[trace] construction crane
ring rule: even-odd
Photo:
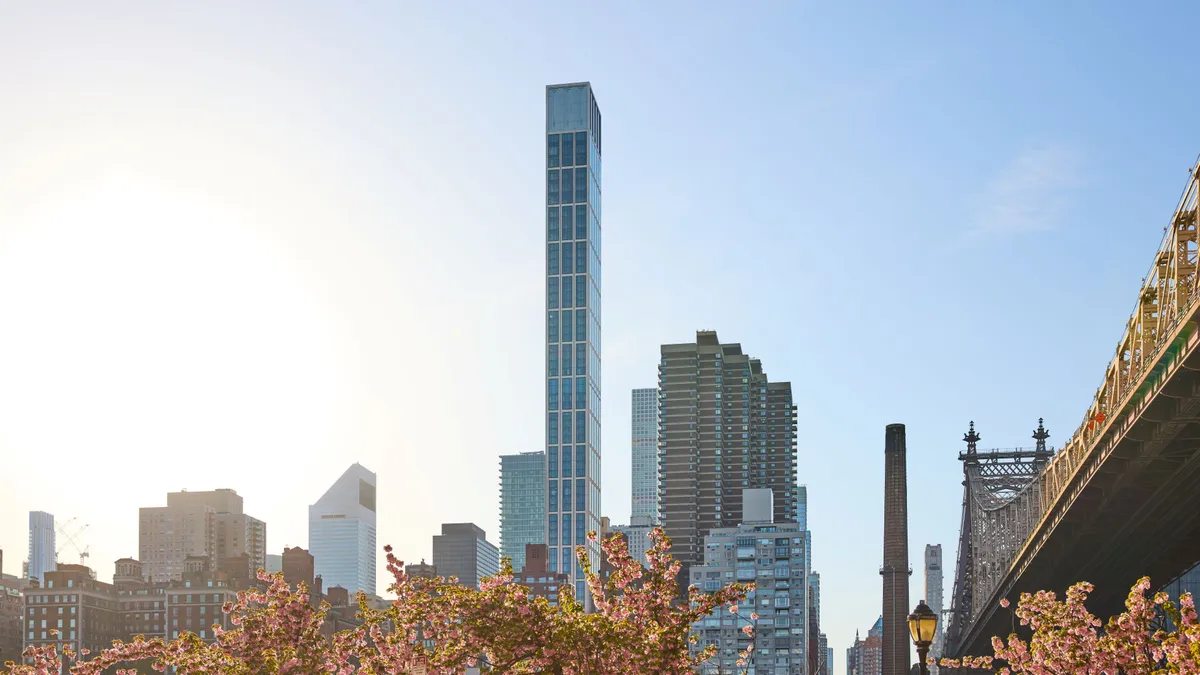
[[[78,554],[81,565],[86,565],[86,561],[89,556],[89,546],[80,547],[78,539],[89,526],[88,524],[83,524],[72,529],[68,529],[79,519],[73,516],[57,528],[57,533],[60,538],[65,539],[66,543],[59,547],[55,552],[55,556],[56,560],[60,557],[66,548],[66,544],[70,544],[75,549]]]

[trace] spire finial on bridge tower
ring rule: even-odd
[[[976,431],[972,420],[969,425],[969,429],[968,433],[964,435],[963,439],[967,444],[967,450],[968,454],[972,454],[976,453],[978,441],[982,438]]]
[[[1043,418],[1039,418],[1038,422],[1039,422],[1038,428],[1034,431],[1032,438],[1036,439],[1036,452],[1041,453],[1047,452],[1046,441],[1050,436],[1049,432],[1044,427],[1044,422]]]

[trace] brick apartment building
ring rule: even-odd
[[[547,598],[552,605],[556,605],[560,587],[569,584],[569,577],[564,573],[548,572],[548,546],[544,544],[526,544],[525,551],[525,565],[522,570],[514,572],[514,582],[528,587],[534,596]]]

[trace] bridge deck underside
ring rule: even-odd
[[[1113,428],[1121,434],[1043,544],[1029,559],[1022,572],[1002,587],[1003,596],[1015,604],[1020,593],[1051,589],[1061,595],[1072,582],[1088,581],[1097,586],[1087,605],[1101,619],[1124,610],[1123,601],[1133,583],[1142,576],[1149,576],[1154,587],[1160,586],[1200,561],[1200,356],[1194,324],[1171,372],[1157,391]],[[971,627],[959,653],[991,655],[990,637],[1013,633],[1015,619],[1010,613],[995,606],[998,597],[989,602],[990,609]]]

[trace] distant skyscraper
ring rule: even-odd
[[[55,571],[57,567],[56,554],[56,530],[53,514],[37,511],[30,511],[29,516],[29,537],[27,578],[45,582],[45,573]]]
[[[807,485],[799,485],[797,488],[797,495],[796,506],[797,516],[796,520],[804,530],[808,530],[807,521]]]
[[[743,518],[742,490],[749,488],[770,488],[774,494],[773,509],[775,523],[797,523],[796,411],[789,382],[769,382],[760,361],[743,353],[740,344],[722,344],[714,331],[697,331],[695,343],[662,345],[659,369],[660,485],[659,514],[666,534],[671,538],[673,555],[685,566],[679,578],[687,580],[687,566],[704,563],[703,539],[712,529],[737,526]]]
[[[827,635],[822,631],[818,636],[818,647],[820,651],[820,660],[821,662],[819,671],[820,675],[832,675],[832,651],[828,646]]]
[[[168,493],[166,507],[143,507],[139,509],[139,557],[143,570],[152,582],[162,582],[182,578],[186,557],[193,556],[209,558],[212,569],[218,569],[224,559],[247,555],[250,568],[246,573],[254,573],[266,567],[266,527],[265,522],[243,513],[243,498],[233,490],[226,488],[208,491],[184,491]]]
[[[908,675],[911,666],[907,620],[911,607],[909,601],[909,569],[907,523],[906,452],[905,428],[903,424],[887,425],[885,439],[885,469],[883,565],[880,570],[883,580],[882,606],[883,610],[882,651],[882,675]]]
[[[631,526],[654,525],[658,523],[658,392],[657,388],[632,389],[631,427],[632,433],[632,497]]]
[[[548,85],[546,95],[546,337],[547,416],[546,421],[548,497],[547,541],[549,548],[549,571],[567,573],[576,585],[576,597],[585,598],[584,578],[575,559],[574,546],[585,545],[592,569],[600,569],[600,545],[587,540],[587,532],[600,529],[601,405],[600,279],[601,253],[601,116],[590,83]]]
[[[340,586],[352,594],[360,590],[374,595],[376,586],[376,562],[378,554],[376,538],[376,503],[377,475],[355,462],[309,509],[309,551],[315,559],[315,573],[322,577],[325,588]]]
[[[938,618],[935,638],[930,650],[930,656],[941,657],[941,652],[943,637],[943,588],[942,547],[938,545],[927,545],[925,549],[925,599],[926,603]],[[936,665],[930,669],[936,674]]]
[[[612,529],[616,533],[620,533],[625,539],[629,555],[645,567],[650,566],[645,556],[651,545],[650,534],[652,525],[619,525]]]
[[[454,576],[464,585],[478,587],[481,580],[499,572],[499,552],[496,546],[487,541],[485,531],[472,523],[442,524],[441,534],[433,537],[433,564],[439,576],[448,578]]]
[[[500,523],[500,555],[510,557],[513,570],[522,570],[525,566],[526,545],[544,543],[546,534],[546,462],[545,453],[540,451],[501,456]]]

